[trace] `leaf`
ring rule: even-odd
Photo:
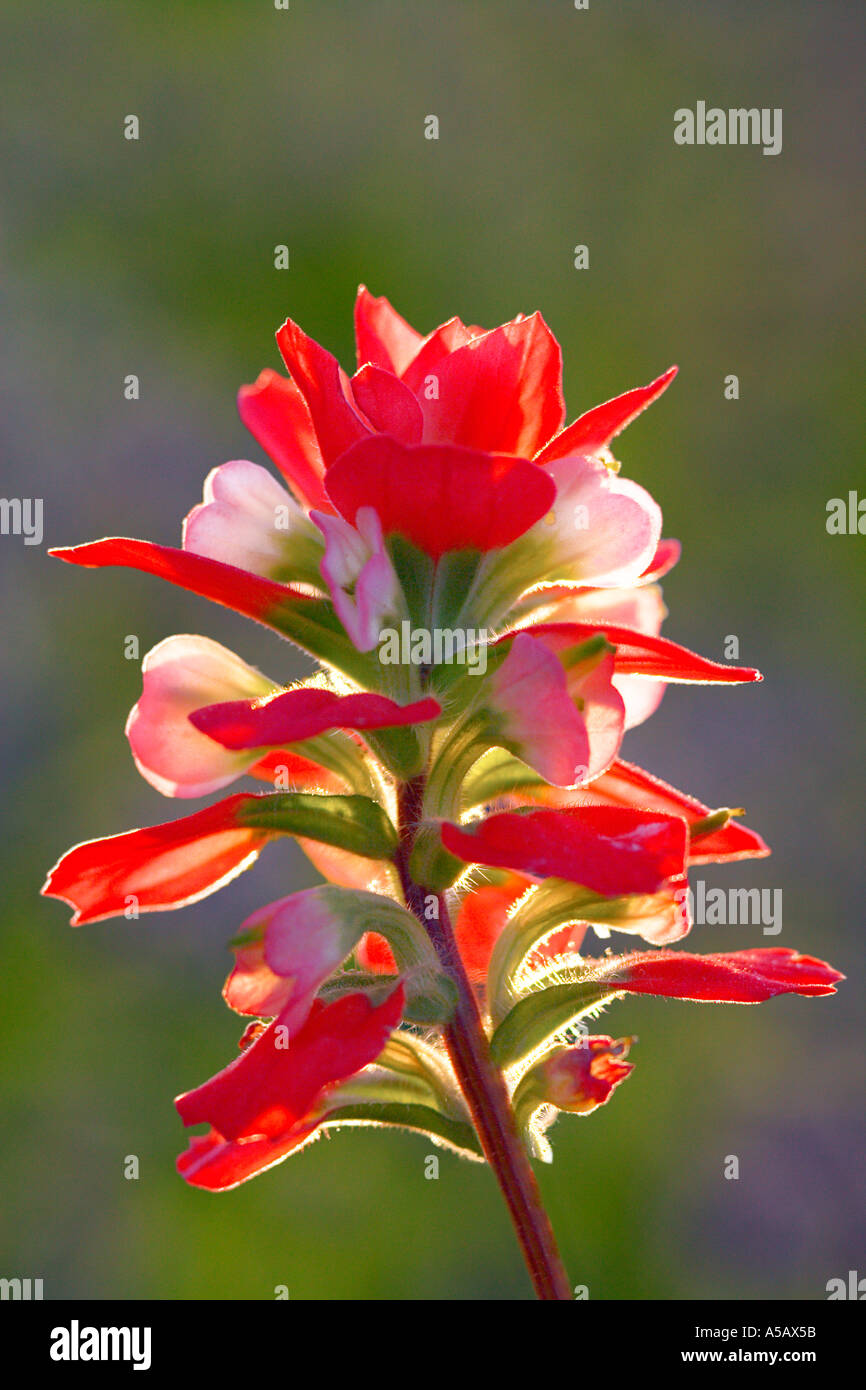
[[[500,1022],[514,997],[520,992],[517,983],[519,974],[527,959],[550,934],[563,926],[578,922],[617,927],[623,930],[633,930],[643,922],[653,920],[670,902],[670,894],[632,894],[610,898],[563,880],[551,878],[532,891],[510,917],[497,940],[489,964],[487,986],[490,1009],[494,1022]]]
[[[300,836],[336,846],[370,859],[390,859],[397,848],[397,834],[389,817],[378,803],[366,797],[287,792],[254,798],[240,813],[239,821],[247,827]]]
[[[324,1122],[322,1128],[336,1128],[342,1125],[367,1125],[392,1126],[422,1133],[434,1142],[445,1146],[475,1161],[485,1161],[479,1141],[471,1126],[449,1118],[427,1106],[415,1104],[364,1102],[342,1106]]]
[[[493,802],[499,797],[515,791],[548,786],[543,778],[505,749],[495,747],[479,759],[466,779],[463,789],[463,810],[468,811],[478,806]]]
[[[617,996],[617,990],[607,985],[586,982],[552,985],[542,990],[534,991],[518,1001],[495,1031],[491,1041],[491,1053],[498,1066],[505,1069],[519,1062],[541,1047],[554,1036],[573,1026],[585,1015],[604,1006]]]

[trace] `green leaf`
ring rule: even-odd
[[[489,964],[487,984],[490,1012],[495,1023],[501,1021],[519,991],[518,975],[527,958],[552,932],[568,924],[582,922],[633,930],[636,924],[656,915],[669,902],[669,894],[632,894],[609,898],[565,880],[550,878],[527,895],[506,924],[495,945]]]
[[[479,1161],[485,1161],[479,1140],[472,1126],[446,1117],[433,1108],[419,1104],[395,1102],[380,1103],[374,1102],[345,1103],[325,1121],[322,1128],[336,1128],[342,1125],[360,1124],[398,1127],[423,1134],[433,1142],[455,1150],[463,1156]]]
[[[409,871],[414,882],[433,892],[441,892],[452,885],[465,868],[464,862],[449,853],[442,844],[439,824],[421,825],[417,832],[409,864]]]
[[[389,817],[378,803],[367,797],[287,792],[257,797],[243,808],[239,820],[244,825],[273,832],[305,837],[342,848],[363,857],[374,859],[390,859],[397,848],[397,833]]]
[[[467,811],[481,805],[495,801],[499,797],[518,790],[529,790],[547,785],[543,778],[505,749],[493,748],[477,761],[465,781],[463,788],[463,810]]]
[[[453,1078],[449,1079],[433,1049],[412,1034],[400,1031],[393,1034],[375,1063],[329,1092],[322,1103],[326,1111],[325,1128],[347,1123],[359,1123],[396,1126],[418,1131],[471,1157],[483,1160],[483,1152],[463,1098],[454,1088]],[[443,1084],[448,1089],[443,1096]]]
[[[594,1013],[617,996],[617,990],[606,985],[588,982],[550,985],[547,989],[533,991],[517,1002],[494,1033],[491,1042],[491,1053],[497,1065],[504,1069],[521,1061],[564,1030],[575,1025],[585,1014]]]
[[[409,620],[412,627],[427,628],[431,625],[431,609],[434,561],[405,537],[395,534],[388,539],[388,550],[406,600]]]
[[[356,793],[367,795],[374,791],[374,783],[364,753],[357,743],[342,731],[333,730],[326,733],[290,744],[292,751],[341,777]]]
[[[434,625],[441,628],[453,628],[474,579],[481,557],[480,551],[472,549],[449,552],[442,556],[437,564],[433,586],[432,609]]]
[[[409,781],[423,769],[433,725],[431,721],[430,725],[406,726],[396,726],[390,729],[370,730],[363,731],[363,737],[371,750],[388,770],[399,780]]]
[[[376,1060],[376,1065],[400,1076],[411,1077],[423,1082],[435,1098],[436,1108],[453,1118],[471,1123],[468,1109],[444,1050],[425,1041],[414,1032],[403,1030],[393,1032]]]
[[[726,826],[732,818],[745,814],[743,808],[731,808],[723,807],[710,812],[700,820],[692,822],[689,828],[689,836],[691,841],[695,841],[714,832]]]
[[[346,633],[329,600],[322,599],[289,597],[281,602],[262,620],[316,659],[348,676],[364,689],[378,690],[381,682],[381,668],[374,653],[361,653]]]

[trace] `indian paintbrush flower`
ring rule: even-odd
[[[142,691],[125,728],[137,768],[165,797],[204,797],[250,775],[271,790],[237,790],[182,818],[77,845],[53,867],[43,891],[70,904],[75,924],[181,907],[218,890],[281,836],[294,837],[328,881],[263,907],[229,934],[236,957],[223,997],[249,1023],[235,1061],[175,1102],[184,1125],[206,1124],[177,1162],[191,1186],[221,1191],[248,1180],[341,1123],[402,1126],[494,1169],[540,1297],[571,1295],[528,1159],[551,1156],[545,1132],[561,1111],[589,1115],[631,1074],[630,1040],[587,1035],[587,1019],[628,994],[754,1004],[780,993],[831,994],[841,975],[824,962],[777,947],[701,956],[666,948],[688,934],[688,866],[763,857],[768,847],[730,808],[713,808],[621,759],[623,732],[652,715],[668,683],[726,684],[759,681],[759,672],[704,659],[664,637],[660,579],[679,557],[679,543],[661,538],[661,510],[645,488],[621,476],[611,441],[670,385],[675,368],[565,424],[559,345],[538,313],[487,331],[452,318],[425,338],[362,286],[355,307],[358,365],[353,376],[290,320],[276,334],[289,376],[267,370],[239,395],[240,414],[281,474],[241,459],[213,469],[176,549],[117,537],[51,552],[76,566],[139,568],[244,614],[286,638],[316,663],[308,679],[286,686],[204,636],[170,636],[144,657]],[[445,632],[449,661],[379,654],[385,628]],[[589,954],[586,933],[643,936],[650,950]]]

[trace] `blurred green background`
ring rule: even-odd
[[[826,1280],[863,1266],[863,585],[866,538],[826,534],[826,500],[865,486],[856,385],[862,360],[862,171],[856,161],[863,10],[834,2],[601,4],[577,12],[569,0],[355,3],[74,3],[2,4],[2,494],[45,498],[45,546],[3,536],[3,1128],[0,1275],[44,1278],[46,1298],[270,1298],[281,1284],[297,1299],[524,1299],[530,1290],[490,1173],[443,1154],[438,1181],[425,1180],[423,1138],[354,1130],[326,1139],[242,1189],[218,1198],[187,1189],[173,1169],[185,1139],[171,1100],[230,1059],[240,1030],[219,997],[231,933],[251,909],[313,879],[295,848],[271,847],[255,871],[190,910],[69,930],[64,907],[36,896],[45,870],[70,843],[183,814],[137,777],[122,731],[141,684],[137,662],[124,660],[124,637],[137,634],[142,652],[173,631],[205,631],[277,677],[304,669],[274,638],[222,610],[133,572],[75,572],[47,559],[46,546],[126,533],[172,544],[209,468],[231,457],[264,458],[235,416],[235,390],[278,359],[272,335],[288,313],[351,366],[353,292],[362,280],[424,331],[453,314],[490,326],[538,307],[564,345],[569,417],[680,362],[676,385],[618,444],[624,470],[654,492],[685,555],[665,584],[669,635],[720,660],[728,634],[767,678],[759,688],[670,690],[655,718],[628,737],[625,754],[712,804],[742,805],[775,850],[771,860],[697,873],[710,884],[783,889],[784,932],[764,939],[758,927],[695,927],[690,944],[701,952],[781,943],[829,958],[850,977],[835,999],[783,998],[749,1010],[637,999],[617,1004],[604,1026],[640,1036],[634,1075],[604,1110],[554,1130],[555,1163],[540,1176],[573,1281],[598,1298],[824,1298]],[[784,108],[784,149],[675,147],[672,113],[701,99],[710,105]],[[141,400],[123,401],[123,376],[140,375]],[[439,115],[439,142],[423,139],[425,115]],[[122,138],[125,115],[141,120],[138,143]],[[723,399],[726,374],[739,375],[740,400]],[[291,269],[274,270],[276,244],[289,245]],[[740,1157],[740,1180],[723,1179],[726,1155]],[[589,270],[573,268],[574,245],[589,246]],[[122,1177],[127,1154],[140,1157],[139,1181]]]

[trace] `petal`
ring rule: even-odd
[[[632,1039],[615,1040],[607,1035],[584,1037],[576,1048],[558,1048],[542,1060],[532,1072],[532,1079],[546,1102],[570,1113],[587,1114],[608,1101],[617,1085],[624,1081],[634,1068],[632,1064],[625,1061]]]
[[[322,877],[339,886],[384,894],[394,891],[390,876],[392,868],[386,860],[376,860],[356,854],[336,846],[303,837],[298,837],[298,845]]]
[[[448,354],[434,368],[438,395],[431,399],[422,391],[420,402],[425,417],[425,442],[450,443],[483,450],[531,457],[560,429],[565,412],[561,386],[562,362],[560,347],[541,315],[536,312],[474,338]],[[418,369],[422,359],[420,352],[405,380],[417,391],[421,386]]]
[[[183,906],[214,892],[251,865],[273,832],[239,824],[239,813],[246,804],[260,799],[240,792],[181,820],[80,843],[67,852],[52,869],[41,891],[43,895],[60,898],[74,908],[73,926],[131,912],[161,910]]]
[[[723,684],[761,681],[763,676],[756,670],[716,662],[700,656],[681,646],[664,638],[638,632],[630,628],[611,623],[597,622],[570,623],[541,623],[532,625],[532,635],[548,644],[553,651],[562,651],[602,632],[616,648],[615,665],[618,674],[658,678],[669,682]]]
[[[478,984],[486,979],[493,948],[507,920],[509,911],[531,885],[531,880],[523,875],[509,872],[501,883],[483,885],[465,892],[454,926],[454,931],[461,957],[470,979]]]
[[[652,994],[693,1000],[747,1003],[761,1002],[782,993],[817,995],[835,993],[835,983],[846,978],[827,963],[786,948],[761,948],[700,956],[666,951],[622,956],[592,974],[626,992]]]
[[[292,982],[274,972],[266,960],[264,929],[256,929],[256,915],[243,923],[235,940],[231,943],[236,962],[223,988],[223,997],[228,1006],[239,1014],[259,1018],[272,1018],[280,1013],[292,989]],[[280,905],[276,903],[260,911],[267,914]]]
[[[523,625],[529,631],[539,624],[576,622],[594,623],[601,627],[608,622],[644,633],[658,635],[667,613],[660,586],[648,585],[644,587],[599,588],[581,587],[564,591],[564,586],[552,586],[534,596],[544,602]]]
[[[674,365],[647,386],[631,390],[585,413],[550,441],[537,457],[537,461],[545,464],[570,454],[596,454],[602,449],[649,405],[661,395],[676,375],[678,368]]]
[[[302,793],[255,794],[239,792],[190,816],[171,822],[86,842],[68,851],[51,871],[41,893],[62,899],[76,909],[73,925],[121,914],[180,907],[214,892],[253,863],[267,841],[279,835],[310,836],[377,861],[392,855],[397,835],[381,805],[363,796],[319,796]]]
[[[425,340],[393,308],[386,297],[375,298],[362,284],[357,295],[354,312],[358,368],[369,362],[400,377]]]
[[[380,367],[367,363],[351,378],[352,396],[375,430],[391,435],[406,444],[420,443],[423,429],[423,416],[415,396],[398,378]]]
[[[316,791],[341,792],[347,789],[343,779],[329,769],[325,769],[309,759],[291,750],[273,749],[259,758],[253,766],[248,769],[250,775],[270,783],[278,791]]]
[[[341,517],[314,512],[310,517],[325,536],[326,546],[321,565],[321,573],[328,587],[337,616],[357,650],[368,653],[378,644],[383,625],[402,610],[402,590],[390,556],[386,550],[379,517],[372,507],[358,507],[354,518],[357,530]]]
[[[667,613],[659,586],[650,584],[639,588],[603,589],[583,588],[564,596],[544,610],[537,611],[532,624],[527,624],[527,631],[539,622],[595,621],[602,624],[609,622],[658,636]],[[625,704],[625,730],[641,724],[658,708],[665,691],[665,682],[614,673],[613,683]]]
[[[528,461],[441,445],[406,446],[382,436],[355,444],[328,472],[328,494],[342,516],[353,523],[360,508],[374,507],[386,536],[398,532],[435,559],[450,550],[473,549],[484,551],[507,545],[525,532],[551,508],[555,493],[549,476]]]
[[[48,553],[69,563],[95,568],[119,566],[135,569],[155,575],[201,596],[228,607],[268,626],[276,626],[281,608],[292,602],[313,603],[301,591],[228,564],[186,551],[129,538],[113,537],[73,547],[51,549]]]
[[[582,716],[588,739],[589,753],[581,780],[590,783],[609,767],[618,753],[626,726],[626,706],[615,675],[615,657],[607,652],[596,666],[576,680],[567,674],[567,682],[570,697],[578,702],[582,709]]]
[[[178,1173],[193,1186],[212,1191],[228,1190],[278,1164],[293,1151],[298,1149],[314,1135],[322,1120],[318,1119],[303,1125],[299,1124],[289,1133],[276,1141],[268,1138],[250,1139],[239,1142],[227,1141],[212,1127],[207,1134],[192,1137],[187,1150],[179,1156],[176,1165]]]
[[[466,861],[513,869],[539,878],[554,877],[575,882],[605,896],[653,893],[684,876],[688,829],[682,818],[614,808],[589,806],[533,810],[526,813],[503,812],[463,827],[445,822],[440,829],[443,843],[450,852]]]
[[[292,566],[292,530],[308,525],[296,502],[265,468],[245,460],[235,460],[213,469],[205,481],[203,502],[190,511],[183,523],[183,549],[262,576],[275,579]]]
[[[679,791],[655,776],[618,758],[611,767],[587,786],[571,790],[537,786],[510,793],[513,804],[557,806],[595,805],[648,810],[682,817],[691,827],[711,814],[711,808],[698,800]],[[771,851],[759,835],[732,818],[723,826],[689,842],[688,865],[712,862],[721,863],[768,856]]]
[[[659,778],[625,761],[617,760],[609,770],[580,794],[583,803],[638,808],[681,816],[691,825],[704,819],[712,809],[697,799],[679,791]],[[749,858],[766,857],[771,851],[758,834],[732,818],[724,827],[699,838],[689,846],[688,863],[731,862]]]
[[[168,638],[148,652],[142,663],[143,692],[131,712],[125,729],[137,767],[148,782],[164,795],[184,797],[204,796],[227,785],[244,772],[252,759],[232,756],[194,727],[188,716],[207,703],[244,696],[260,698],[275,691],[275,685],[220,644],[200,636],[180,635]]]
[[[439,974],[434,948],[422,924],[390,896],[351,890],[331,884],[321,884],[272,903],[249,918],[238,940],[240,973],[237,992],[231,976],[225,991],[228,1002],[236,1008],[235,997],[243,1000],[245,1013],[263,1013],[266,1001],[271,1013],[278,1011],[281,1023],[294,1035],[307,1018],[319,988],[351,954],[365,932],[375,927],[389,941],[411,997],[430,991],[430,981]],[[284,981],[282,994],[274,987],[275,976]],[[263,940],[263,963],[257,946]],[[257,984],[266,998],[255,996]],[[277,1010],[270,1006],[277,999]]]
[[[439,378],[437,372],[441,364],[446,361],[450,354],[471,342],[474,336],[479,336],[485,331],[470,328],[455,316],[438,327],[425,338],[412,359],[402,371],[401,378],[417,398],[422,397],[431,385],[431,377],[435,379],[437,390]]]
[[[326,1006],[317,1001],[303,1027],[285,1042],[279,1017],[225,1069],[198,1088],[177,1098],[175,1104],[186,1127],[205,1121],[213,1127],[208,1135],[192,1140],[190,1149],[178,1159],[178,1169],[191,1184],[222,1191],[273,1165],[305,1139],[327,1114],[327,1089],[354,1074],[376,1059],[402,1014],[403,994],[399,986],[378,1008],[362,993],[349,994]]]
[[[275,746],[305,740],[334,729],[347,728],[358,730],[405,726],[437,719],[442,709],[436,700],[428,698],[403,706],[379,694],[361,693],[342,696],[327,690],[314,688],[301,688],[276,692],[264,698],[212,704],[195,710],[190,716],[190,723],[227,749],[248,749]]]
[[[264,369],[254,384],[241,387],[238,396],[238,410],[243,422],[279,469],[300,501],[307,506],[327,510],[328,505],[323,485],[324,465],[308,408],[296,384],[271,369]]]
[[[565,672],[554,654],[524,632],[517,635],[505,660],[490,678],[491,705],[501,721],[496,737],[547,781],[559,786],[569,787],[585,780],[591,756],[586,726],[569,694]]]
[[[680,542],[675,539],[660,539],[656,552],[644,573],[640,577],[637,583],[646,584],[653,583],[672,570],[679,561],[682,547]]]
[[[236,964],[226,983],[223,994],[228,1005],[239,1013],[254,1016],[278,1016],[292,1036],[304,1024],[319,988],[351,952],[359,933],[329,908],[318,887],[287,896],[260,909],[244,921],[239,934],[240,944],[235,948]]]
[[[287,320],[276,335],[279,348],[291,376],[303,396],[311,416],[321,454],[326,468],[351,444],[371,433],[369,427],[351,403],[348,381],[335,357],[309,337],[292,320]]]
[[[552,464],[547,470],[555,482],[557,491],[552,530],[546,526],[537,528],[540,542],[552,537],[555,546],[556,564],[554,577],[563,577],[584,585],[610,587],[634,584],[644,572],[656,553],[662,524],[661,511],[649,493],[639,485],[615,474],[596,458],[572,455]]]

